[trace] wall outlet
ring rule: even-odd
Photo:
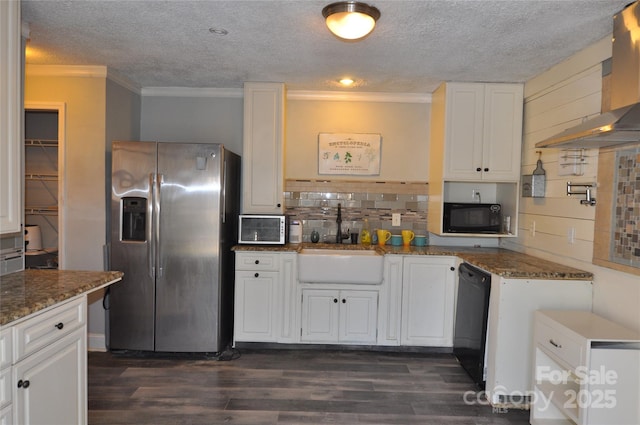
[[[530,230],[530,235],[531,237],[535,237],[536,229],[536,223],[534,219],[531,223]]]
[[[401,224],[401,214],[399,213],[392,213],[392,226],[400,226]]]
[[[477,189],[472,189],[472,192],[471,197],[473,202],[477,202],[480,203],[481,201],[481,195],[479,190]]]

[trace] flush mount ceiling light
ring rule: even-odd
[[[326,25],[332,33],[341,38],[348,40],[356,40],[364,37],[370,33],[374,28],[376,23],[380,16],[380,11],[374,7],[364,3],[353,1],[347,1],[333,3],[323,8],[322,13],[326,21]]]

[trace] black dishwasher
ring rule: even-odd
[[[481,389],[485,388],[485,354],[491,275],[464,262],[459,268],[459,275],[454,334],[453,352],[461,365]]]

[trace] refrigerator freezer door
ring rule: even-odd
[[[220,280],[221,162],[221,150],[219,145],[158,143],[158,174],[161,188],[159,192],[159,241],[157,253],[156,302],[156,351],[191,352],[221,351],[224,347],[217,346],[219,324]]]
[[[111,269],[125,272],[122,281],[111,286],[110,295],[109,327],[110,331],[109,348],[114,349],[154,350],[154,325],[155,295],[152,226],[152,181],[156,174],[156,142],[114,142],[112,150],[111,232]],[[136,237],[127,237],[127,230],[131,225],[130,221],[123,219],[129,205],[126,200],[134,200],[139,204],[146,203],[145,224],[145,232],[143,236],[136,233]],[[123,222],[128,227],[123,229]]]

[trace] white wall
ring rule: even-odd
[[[595,207],[581,205],[578,197],[566,197],[566,181],[592,183],[598,182],[597,169],[598,150],[593,149],[586,152],[587,158],[583,176],[561,176],[560,149],[535,149],[536,143],[564,129],[581,122],[584,118],[599,114],[601,107],[601,62],[611,56],[611,38],[607,37],[529,81],[525,84],[524,136],[523,143],[522,174],[531,174],[539,157],[537,151],[541,151],[543,164],[546,171],[547,185],[545,198],[520,198],[519,236],[515,239],[503,240],[502,246],[560,263],[586,270],[594,273],[594,312],[640,331],[640,277],[597,266],[592,264]],[[572,242],[568,237],[572,234],[576,234]]]
[[[108,167],[106,163],[107,138],[135,138],[139,137],[140,105],[139,96],[106,78],[106,67],[48,67],[28,66],[26,70],[25,89],[25,103],[63,103],[65,108],[65,139],[64,152],[59,152],[64,158],[64,168],[63,183],[65,187],[65,197],[60,200],[60,207],[65,209],[65,218],[61,228],[65,239],[64,250],[64,269],[87,270],[105,270],[104,258],[106,238],[107,216],[106,192]],[[89,307],[88,328],[90,349],[104,349],[105,320],[102,305],[103,292],[99,291],[89,296]],[[69,78],[69,74],[82,76]]]
[[[380,133],[383,137],[381,171],[380,176],[364,177],[359,175],[356,180],[427,181],[428,147],[430,104],[421,98],[417,101],[398,101],[396,97],[376,96],[376,100],[354,101],[299,99],[295,92],[290,92],[286,107],[286,129],[285,178],[296,179],[318,178],[317,147],[318,132]],[[169,89],[143,89],[140,140],[187,142],[209,142],[222,143],[231,150],[242,155],[243,92],[224,91],[220,93],[211,90]],[[347,176],[330,176],[334,179],[354,179]]]
[[[104,190],[106,223],[105,230],[105,241],[109,242],[110,228],[109,217],[110,203],[111,145],[114,140],[138,140],[140,136],[140,117],[141,99],[140,95],[107,78],[106,82],[105,149],[105,186]],[[104,289],[88,294],[88,349],[93,350],[106,350],[106,316],[102,301],[106,290]],[[104,268],[108,268],[108,259],[105,258]]]
[[[93,77],[69,77],[34,75],[30,72],[34,67],[28,66],[26,71],[25,88],[25,103],[63,102],[66,110],[66,131],[65,150],[58,155],[64,155],[65,173],[63,178],[66,196],[59,200],[60,208],[64,208],[66,212],[61,228],[65,233],[64,255],[65,269],[90,270],[103,270],[103,246],[105,242],[105,204],[104,200],[105,172],[104,154],[105,150],[105,78]]]
[[[143,89],[141,123],[141,140],[171,142],[214,143],[221,143],[228,149],[238,154],[242,155],[243,102],[241,91],[234,97],[217,97],[214,92],[211,96],[197,96],[195,92],[192,97],[188,97],[181,91],[175,91],[174,95],[169,88],[162,95],[146,94]]]
[[[294,179],[369,180],[392,181],[428,181],[428,164],[430,103],[411,103],[376,101],[297,100],[287,99],[286,125],[285,178]],[[379,176],[318,176],[318,133],[379,133],[382,137],[381,169]]]

